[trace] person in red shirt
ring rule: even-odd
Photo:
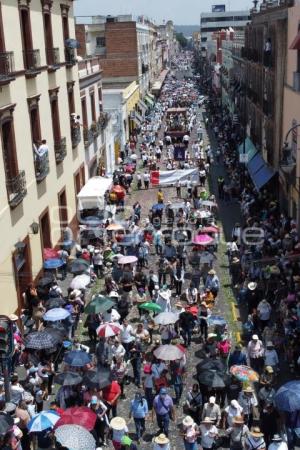
[[[61,416],[64,412],[64,410],[58,406],[57,402],[54,401],[50,403],[50,410],[54,410],[56,412]]]
[[[221,338],[221,340],[217,345],[218,350],[221,357],[225,359],[227,358],[231,348],[231,344],[226,335],[222,335]]]
[[[118,382],[116,381],[112,381],[112,382],[109,386],[105,387],[102,391],[103,399],[107,405],[109,409],[108,410],[108,418],[110,414],[110,410],[112,412],[112,416],[115,417],[117,416],[117,403],[119,398],[121,394],[121,388]]]

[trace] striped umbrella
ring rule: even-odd
[[[56,423],[60,418],[60,416],[57,412],[50,410],[46,411],[43,411],[38,414],[29,421],[27,426],[30,433],[31,432],[40,432],[47,429],[52,428],[53,428]]]
[[[109,337],[114,336],[120,333],[121,330],[119,325],[112,323],[106,323],[104,324],[99,326],[96,331],[98,336],[101,337]]]

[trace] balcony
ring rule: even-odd
[[[83,131],[84,140],[84,144],[85,148],[87,148],[92,144],[94,140],[94,136],[93,132],[91,128],[84,128]]]
[[[81,141],[81,131],[79,126],[72,126],[72,123],[71,126],[71,133],[72,147],[74,148],[78,146],[78,145]]]
[[[40,50],[36,49],[37,50],[26,50],[23,52],[24,56],[24,63],[26,72],[25,73],[26,76],[31,77],[35,76],[40,73],[41,62],[40,59]]]
[[[46,48],[46,57],[48,68],[48,70],[53,70],[53,71],[58,69],[60,65],[60,59],[59,48]]]
[[[13,208],[17,206],[23,200],[27,193],[26,184],[25,172],[26,171],[22,170],[15,176],[7,179],[6,183],[8,198],[9,205]]]
[[[1,52],[0,55],[0,85],[3,85],[9,83],[16,78],[13,75],[14,69],[15,71],[14,62],[14,53],[12,52]]]
[[[69,68],[73,67],[77,62],[76,56],[76,52],[74,48],[70,48],[66,47],[65,50],[65,58],[66,66]]]
[[[65,137],[57,141],[55,141],[54,145],[55,153],[55,157],[56,163],[58,163],[62,162],[65,158],[67,154],[66,139]]]
[[[49,165],[49,156],[47,151],[44,155],[40,156],[36,156],[35,163],[34,161],[35,169],[35,173],[37,182],[40,182],[45,179],[47,175],[48,175],[50,170]]]
[[[99,125],[100,131],[103,131],[106,127],[108,123],[109,119],[109,117],[108,113],[105,113],[101,112],[98,119],[98,123]]]

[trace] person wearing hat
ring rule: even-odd
[[[226,422],[228,426],[231,427],[233,426],[233,422],[235,418],[235,417],[239,417],[241,416],[243,412],[243,408],[239,404],[237,400],[231,400],[230,404],[224,409],[223,419],[224,429],[225,427]]]
[[[135,423],[136,433],[137,442],[139,443],[140,439],[145,431],[145,421],[146,417],[148,414],[148,404],[145,398],[143,398],[141,393],[140,392],[136,392],[133,400],[131,400],[129,416],[129,418],[133,417]]]
[[[200,425],[199,430],[201,437],[201,446],[203,450],[208,450],[214,448],[215,442],[218,435],[218,430],[216,426],[215,424],[214,426],[214,419],[213,421],[209,416],[203,418]]]
[[[259,319],[260,323],[260,327],[263,332],[264,329],[268,324],[270,320],[272,308],[269,302],[265,299],[264,299],[258,304],[257,308],[257,312]]]
[[[216,402],[216,398],[212,395],[210,398],[209,396],[209,400],[206,404],[205,402],[202,413],[202,419],[208,418],[217,426],[219,426],[221,418],[221,412],[220,407]]]
[[[93,395],[90,402],[88,406],[97,416],[97,417],[92,433],[96,440],[97,446],[105,445],[106,439],[105,440],[106,431],[108,424],[107,411],[108,409],[104,403],[95,395]]]
[[[125,419],[121,417],[115,416],[110,422],[109,426],[112,431],[112,442],[115,450],[120,450],[121,448],[121,443],[123,436],[127,435],[128,431],[128,430]]]
[[[216,298],[220,288],[220,282],[218,277],[216,274],[215,270],[211,269],[208,273],[205,284],[205,289],[209,288],[214,296],[214,298]]]
[[[258,393],[258,397],[260,404],[261,408],[263,408],[264,407],[266,403],[273,403],[275,394],[276,392],[274,388],[273,389],[272,384],[269,383],[264,385],[259,389]],[[270,367],[271,370],[273,370],[270,366],[267,366],[268,368]]]
[[[229,436],[230,440],[230,450],[243,450],[245,447],[245,440],[249,432],[248,426],[244,424],[244,420],[242,416],[240,414],[239,416],[235,416],[232,421],[232,425],[228,428],[226,430],[226,435]]]
[[[253,281],[250,281],[247,286],[247,290],[245,296],[248,307],[248,313],[250,314],[255,309],[256,309],[261,299],[261,294],[259,290],[257,288],[257,283]]]
[[[252,427],[245,440],[245,449],[248,450],[266,450],[266,444],[264,439],[264,435],[261,431],[259,427],[255,426],[256,427]]]
[[[288,450],[288,446],[287,443],[283,441],[282,437],[278,434],[274,434],[274,435],[271,440],[271,444],[268,446],[268,450]]]
[[[166,435],[162,433],[153,439],[153,450],[170,450],[170,441]]]
[[[158,395],[155,396],[153,403],[152,416],[152,421],[154,413],[156,414],[157,424],[161,433],[162,431],[168,438],[170,419],[175,420],[175,411],[173,401],[171,397],[167,393],[167,388],[161,388]]]
[[[191,416],[186,416],[183,420],[182,424],[183,426],[183,439],[185,450],[196,450],[198,449],[197,440],[199,433],[198,427]]]
[[[269,385],[273,385],[275,379],[274,375],[274,371],[272,367],[270,366],[265,366],[264,369],[263,373],[261,374],[259,382],[260,382],[260,384],[264,386]]]
[[[278,354],[274,347],[274,345],[272,341],[268,341],[266,344],[266,348],[264,356],[265,360],[265,365],[272,368],[275,373],[278,370],[279,362]]]
[[[238,257],[234,256],[231,261],[230,268],[229,267],[231,277],[232,279],[232,285],[236,288],[237,288],[239,283],[241,282],[242,268],[240,261],[240,260]]]
[[[189,414],[194,420],[198,425],[201,414],[201,408],[202,410],[203,400],[202,395],[199,388],[199,384],[198,383],[194,383],[189,389],[186,395],[186,401],[185,405],[187,408]]]
[[[234,349],[230,354],[228,362],[228,366],[229,368],[233,366],[234,365],[247,365],[247,359],[246,355],[242,350],[243,348],[241,344],[239,343],[237,343]]]
[[[238,400],[239,405],[243,408],[243,414],[245,422],[249,427],[251,426],[253,421],[253,417],[256,412],[256,409],[258,405],[258,402],[254,392],[254,390],[251,386],[247,386],[239,393]]]
[[[251,368],[256,371],[260,373],[263,367],[264,363],[264,347],[262,342],[258,337],[258,335],[254,334],[248,344],[247,350]]]

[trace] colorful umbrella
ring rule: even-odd
[[[85,274],[80,274],[82,275],[78,275],[71,281],[70,286],[73,289],[84,289],[90,284],[91,280],[89,275]]]
[[[63,266],[64,265],[64,261],[62,259],[56,258],[51,259],[45,260],[43,265],[44,269],[53,270],[51,269],[56,269]]]
[[[210,226],[204,227],[199,230],[198,229],[198,233],[204,234],[205,233],[217,233],[219,232],[219,228],[215,226],[211,225]]]
[[[99,326],[96,331],[98,336],[101,337],[109,337],[114,336],[120,333],[121,330],[119,325],[117,325],[114,323],[106,323],[104,324]]]
[[[178,314],[170,312],[163,312],[159,314],[154,318],[154,322],[158,325],[166,325],[173,324],[177,322],[179,318]]]
[[[252,381],[250,382],[255,382],[259,381],[259,376],[257,372],[256,372],[250,367],[242,365],[233,365],[230,369],[230,373],[234,376],[240,381],[245,382]]]
[[[111,299],[101,295],[97,295],[92,299],[90,303],[87,304],[84,311],[87,314],[96,314],[103,313],[107,311],[112,308],[115,304]]]
[[[175,345],[160,345],[154,352],[155,357],[162,360],[167,361],[177,360],[182,358],[183,354],[183,352]]]
[[[280,387],[276,393],[274,398],[276,406],[279,410],[289,412],[294,412],[300,410],[300,380],[295,380],[286,383]]]
[[[44,349],[48,349],[56,347],[60,340],[58,337],[53,334],[48,332],[49,331],[42,330],[44,331],[35,331],[28,334],[25,338],[24,343],[26,348],[31,349],[40,350]]]
[[[119,264],[123,265],[127,264],[131,264],[137,262],[138,258],[135,256],[125,256],[121,257],[118,261]]]
[[[43,411],[38,414],[31,419],[28,423],[27,427],[28,427],[29,432],[40,432],[47,429],[52,428],[53,428],[60,418],[59,414],[53,410],[49,410],[47,411]]]
[[[72,407],[65,410],[57,422],[55,427],[57,428],[64,425],[69,425],[73,424],[75,425],[79,425],[85,428],[86,430],[91,431],[94,427],[97,417],[97,415],[90,408],[83,406],[79,407]]]
[[[64,372],[57,375],[54,379],[54,383],[64,386],[73,386],[77,385],[82,382],[82,378],[78,373],[69,371],[68,372]]]
[[[139,305],[139,308],[154,312],[161,312],[162,309],[158,304],[150,302],[146,302],[144,303]]]
[[[70,316],[70,312],[62,308],[54,308],[50,310],[49,310],[44,314],[43,319],[46,321],[58,321],[63,320]]]
[[[208,321],[208,325],[223,326],[225,326],[227,323],[225,319],[223,317],[215,315],[209,315],[207,321]]]
[[[64,362],[67,364],[72,367],[83,367],[91,362],[91,358],[92,359],[90,355],[84,351],[80,350],[75,350],[68,352],[64,357]]]
[[[193,240],[193,243],[197,245],[207,245],[213,242],[214,240],[213,238],[206,234],[199,234],[195,236]]]
[[[124,230],[124,227],[121,225],[119,224],[113,223],[109,225],[108,225],[106,229],[108,231],[120,231]]]
[[[83,427],[79,425],[62,425],[55,430],[55,438],[62,446],[72,450],[95,450],[96,446],[96,442],[94,438],[90,432]]]
[[[97,371],[91,371],[93,370],[87,371],[84,375],[83,380],[83,384],[88,387],[93,388],[102,389],[110,385],[112,380],[112,375],[110,370],[109,369],[101,368],[101,370]]]

